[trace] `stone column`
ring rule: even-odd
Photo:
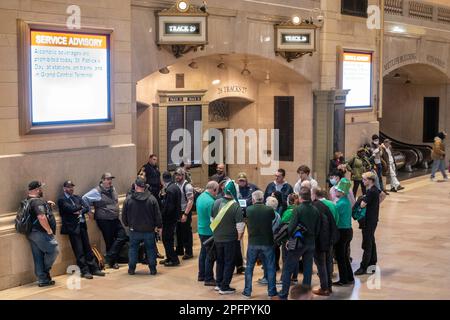
[[[345,151],[345,103],[348,90],[314,90],[313,125],[313,165],[312,172],[321,187],[325,187],[328,170],[328,163],[335,151]]]

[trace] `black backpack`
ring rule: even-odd
[[[15,228],[17,232],[22,234],[27,235],[31,232],[34,222],[33,220],[32,222],[31,209],[31,205],[32,199],[26,199],[21,201],[20,206],[17,212],[15,220]]]

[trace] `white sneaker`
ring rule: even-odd
[[[228,288],[230,289],[223,290],[219,290],[219,294],[223,295],[234,294],[236,291],[236,289],[232,288]]]
[[[218,286],[217,286],[213,289],[216,291],[220,291],[220,287]]]

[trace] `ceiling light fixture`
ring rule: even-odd
[[[241,72],[242,75],[245,76],[249,76],[251,73],[249,69],[247,67],[248,63],[246,60],[244,63],[244,67],[242,71]]]
[[[219,64],[218,63],[217,68],[224,70],[228,68],[227,67],[223,60],[223,58],[224,57],[220,56],[221,60]]]
[[[221,80],[217,79],[213,80],[212,83],[213,85],[217,85],[220,84]]]
[[[166,67],[159,69],[159,72],[162,74],[169,74],[170,72],[170,70]]]
[[[193,69],[198,69],[198,65],[193,59],[189,64],[188,66]]]
[[[264,82],[266,84],[270,84],[270,74],[267,70],[266,72],[266,76]]]

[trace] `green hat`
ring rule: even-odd
[[[236,188],[235,183],[233,180],[229,180],[226,184],[225,188],[224,189],[224,194],[229,195],[231,195],[236,201],[237,199],[237,192]]]
[[[339,182],[337,186],[336,185],[336,190],[345,194],[346,195],[348,194],[351,186],[351,182],[346,178],[342,178]]]

